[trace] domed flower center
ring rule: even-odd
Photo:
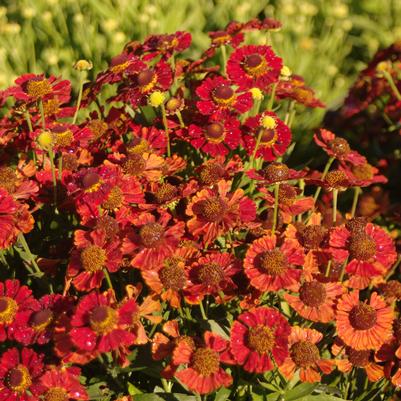
[[[366,218],[364,217],[355,217],[346,222],[346,227],[353,235],[360,234],[365,234],[365,228],[368,222]]]
[[[174,98],[170,98],[166,103],[166,110],[170,113],[172,114],[176,112],[181,109],[182,103],[180,99],[173,97]]]
[[[352,169],[352,173],[357,179],[362,180],[370,180],[372,179],[374,175],[372,166],[368,163],[366,163],[362,165],[353,166]]]
[[[79,165],[77,157],[75,154],[70,154],[66,153],[62,155],[62,167],[64,170],[71,171],[75,171],[78,169]]]
[[[352,326],[353,327],[358,330],[367,330],[371,328],[376,324],[377,318],[377,313],[375,309],[371,306],[361,302],[356,306],[354,306],[351,310],[349,314],[349,320]]]
[[[149,146],[148,142],[144,139],[143,138],[135,137],[128,146],[127,151],[130,155],[134,154],[138,154],[140,155],[149,150]]]
[[[48,326],[50,325],[53,320],[53,312],[49,309],[43,309],[33,314],[30,319],[30,326],[34,328],[34,330],[38,331],[42,331],[43,330]]]
[[[39,77],[35,77],[30,80],[26,83],[26,91],[28,95],[36,99],[42,98],[52,92],[52,88],[50,83],[47,79]]]
[[[227,105],[231,104],[234,100],[235,96],[234,92],[230,86],[226,85],[221,85],[216,87],[213,91],[213,99],[219,104],[223,105]]]
[[[225,176],[225,172],[224,167],[221,165],[217,163],[211,163],[201,167],[199,174],[199,177],[202,184],[207,185],[211,185],[215,183]]]
[[[223,141],[225,137],[225,133],[223,125],[219,123],[210,123],[212,124],[208,124],[206,128],[205,135],[209,142],[215,143],[219,143]]]
[[[268,275],[277,276],[283,274],[286,270],[288,266],[288,262],[286,257],[281,251],[281,250],[276,248],[276,249],[271,250],[261,253],[259,256],[258,254],[260,266],[265,270]]]
[[[247,336],[247,344],[250,348],[254,350],[260,354],[264,354],[267,353],[273,349],[275,342],[275,338],[274,331],[270,328],[262,325],[258,325],[254,327],[250,327]]]
[[[351,258],[356,259],[363,261],[367,261],[376,254],[376,246],[375,242],[371,237],[364,233],[358,233],[357,235],[351,236],[349,245],[349,249]]]
[[[13,299],[8,297],[0,297],[0,323],[4,324],[8,324],[12,323],[18,310],[18,306],[17,302]]]
[[[100,247],[96,245],[91,245],[86,248],[82,250],[80,257],[81,263],[84,269],[89,272],[95,272],[103,269],[105,265],[107,258],[105,250]]]
[[[174,199],[178,192],[178,190],[176,187],[169,183],[163,183],[157,190],[155,194],[156,202],[159,204],[169,202]]]
[[[401,283],[398,281],[394,280],[390,280],[381,287],[381,290],[383,294],[386,298],[391,298],[393,297],[397,299],[397,300],[401,299]]]
[[[225,202],[219,197],[210,197],[212,198],[205,199],[198,202],[196,206],[199,210],[199,213],[202,218],[208,222],[218,222],[222,220],[224,216],[226,208]]]
[[[368,365],[371,352],[372,351],[366,350],[360,350],[362,351],[355,350],[351,348],[348,348],[347,351],[348,358],[352,365],[356,367],[362,367],[362,368]]]
[[[66,390],[64,388],[58,387],[52,387],[46,392],[44,397],[44,401],[66,401],[70,398],[69,397]]]
[[[17,179],[17,176],[14,170],[10,167],[0,167],[0,187],[2,187],[10,193],[12,193],[15,191]]]
[[[108,215],[105,215],[100,217],[97,221],[96,225],[96,229],[103,229],[105,232],[107,237],[110,238],[114,237],[119,231],[119,226],[117,221],[112,217]]]
[[[260,128],[262,131],[261,137],[260,144],[266,147],[270,147],[276,143],[278,138],[277,132],[275,129],[261,128]]]
[[[302,229],[300,233],[302,242],[305,247],[309,249],[316,249],[320,247],[325,238],[327,233],[327,229],[321,226],[317,225],[309,225]]]
[[[217,373],[219,369],[219,357],[218,353],[209,348],[198,348],[194,353],[192,357],[192,368],[202,376],[206,377],[211,375]]]
[[[73,143],[74,139],[74,137],[73,133],[70,129],[60,126],[53,128],[52,133],[54,143],[58,146],[65,147],[69,146]]]
[[[210,262],[200,266],[198,273],[198,278],[200,282],[206,285],[213,286],[217,286],[224,278],[224,271],[222,267],[216,263]]]
[[[99,334],[106,334],[112,331],[114,327],[118,321],[117,311],[112,308],[108,306],[100,305],[102,306],[97,306],[91,311],[89,321],[92,330]]]
[[[250,55],[246,57],[243,63],[243,66],[245,70],[248,74],[252,76],[257,77],[264,74],[266,72],[267,68],[268,67],[265,59],[260,55],[256,53]]]
[[[130,155],[127,159],[122,166],[124,172],[127,174],[134,176],[141,174],[145,169],[146,165],[146,162],[143,157],[139,154],[130,154]]]
[[[396,338],[399,344],[401,343],[401,320],[400,318],[396,320],[395,320],[393,325],[394,335]]]
[[[96,140],[103,136],[103,134],[107,131],[108,127],[107,123],[99,119],[92,119],[88,124],[88,126],[91,131],[93,135],[93,140]]]
[[[153,71],[149,70],[145,70],[141,72],[140,72],[137,77],[137,82],[140,87],[141,87],[142,91],[147,91],[151,89],[155,84],[157,80],[156,74]]]
[[[102,206],[104,209],[111,210],[115,210],[121,207],[123,203],[124,197],[123,192],[120,187],[116,186],[111,189],[105,202],[103,202]]]
[[[151,248],[159,246],[162,243],[164,236],[165,229],[159,224],[157,223],[149,223],[141,227],[139,234],[141,239],[142,244],[147,248]]]
[[[32,384],[32,380],[28,370],[24,365],[19,365],[15,368],[9,370],[6,376],[6,383],[9,388],[13,391],[20,393],[24,393]]]
[[[315,364],[320,358],[319,351],[316,345],[308,341],[300,341],[294,344],[293,344],[290,350],[290,354],[293,361],[298,367],[306,368],[311,366]]]
[[[48,99],[47,101],[43,102],[43,107],[45,116],[47,117],[55,115],[60,111],[61,102],[57,99]]]
[[[159,274],[160,279],[165,289],[171,289],[175,291],[179,291],[179,290],[183,289],[186,283],[186,279],[183,267],[178,264],[169,264],[162,269]]]
[[[101,185],[101,180],[100,176],[96,173],[92,172],[88,172],[82,179],[82,185],[85,191],[88,192],[93,192],[98,190]]]
[[[346,139],[337,137],[329,143],[329,146],[332,151],[336,157],[346,156],[351,150],[347,140]]]
[[[346,186],[347,181],[347,177],[345,173],[343,171],[339,170],[333,170],[328,172],[325,178],[326,183],[332,188],[340,188]]]
[[[312,307],[318,307],[324,303],[326,299],[326,294],[327,296],[326,290],[323,284],[317,281],[312,281],[310,282],[306,282],[302,284],[299,291],[299,295],[302,302],[306,305]]]
[[[274,181],[274,182],[287,180],[289,177],[289,169],[285,164],[276,162],[274,162],[268,165],[264,171],[265,173],[265,177],[270,181]]]
[[[297,192],[295,188],[291,186],[285,184],[281,184],[279,190],[279,203],[280,201],[283,205],[287,205],[289,206],[293,204],[296,199],[297,195]]]

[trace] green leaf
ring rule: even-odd
[[[285,391],[284,397],[286,401],[290,401],[302,399],[300,398],[307,396],[312,393],[317,386],[317,384],[305,383],[301,383],[301,384],[286,392]]]
[[[214,401],[226,401],[228,398],[231,392],[230,390],[224,387],[221,387],[217,393],[216,393]]]
[[[131,396],[132,395],[142,394],[142,391],[139,389],[133,384],[129,382],[128,383],[128,392]]]
[[[308,395],[304,397],[297,399],[299,401],[348,401],[341,398],[335,397],[327,394],[323,394],[322,392],[322,394],[314,395]]]
[[[196,397],[184,394],[178,393],[145,393],[143,394],[138,394],[134,395],[133,400],[136,401],[196,401]]]

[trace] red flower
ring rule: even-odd
[[[111,240],[109,243],[106,238],[106,234],[104,230],[95,230],[90,232],[86,232],[81,230],[77,230],[74,235],[76,249],[73,250],[67,269],[67,276],[71,278],[73,283],[77,290],[82,291],[88,291],[101,286],[104,276],[103,270],[106,269],[111,272],[115,272],[120,269],[122,255],[119,249],[120,244],[118,240]]]
[[[185,341],[180,342],[175,353],[175,357],[173,361],[175,365],[185,364],[187,367],[175,373],[175,377],[188,387],[192,391],[201,394],[207,394],[216,390],[222,386],[229,387],[232,383],[232,378],[220,365],[221,362],[226,363],[233,363],[228,353],[229,342],[217,335],[207,330],[204,334],[204,344],[194,349]]]
[[[250,110],[253,104],[251,92],[240,94],[231,87],[231,82],[221,76],[217,76],[212,78],[206,78],[196,90],[196,93],[201,100],[196,103],[198,110],[205,115],[213,115],[220,116],[226,114],[227,112],[244,113]]]
[[[258,87],[262,90],[266,91],[270,84],[277,82],[279,77],[282,66],[282,59],[276,56],[270,46],[262,46],[248,45],[236,49],[231,55],[227,63],[227,73],[230,79],[242,89],[249,89],[254,87]]]
[[[160,54],[165,58],[169,58],[175,53],[180,53],[187,49],[191,44],[192,39],[191,34],[187,32],[178,31],[173,34],[169,34],[151,35],[145,40],[143,45],[139,49],[138,53],[149,52],[149,55],[144,56],[144,59],[152,58]]]
[[[80,382],[80,369],[76,367],[68,367],[62,366],[58,368],[54,367],[46,371],[40,379],[40,383],[43,387],[43,396],[45,400],[49,401],[66,400],[70,399],[75,400],[88,400],[89,397],[85,388]]]
[[[0,401],[36,401],[43,388],[38,380],[43,370],[43,355],[39,355],[29,348],[24,348],[21,352],[16,348],[11,348],[2,354],[0,361]]]
[[[277,246],[277,239],[275,235],[271,236],[265,236],[254,241],[246,252],[244,263],[245,273],[249,279],[252,286],[261,291],[277,291],[284,288],[296,288],[303,270],[294,268],[297,266],[302,266],[304,262],[304,257],[303,250],[295,240],[287,239],[279,246]]]
[[[219,155],[227,155],[230,150],[234,150],[240,145],[241,137],[240,122],[234,117],[228,117],[228,116],[222,120],[214,118],[207,121],[202,125],[191,124],[188,129],[189,141],[196,149],[200,149],[206,153],[216,157]]]
[[[212,47],[217,47],[225,45],[230,45],[234,48],[236,48],[242,43],[244,39],[244,35],[242,32],[244,24],[237,22],[233,21],[228,23],[224,30],[214,31],[208,32],[211,42]]]
[[[288,147],[291,141],[291,132],[287,125],[277,117],[277,116],[274,112],[265,112],[253,117],[248,118],[245,122],[243,127],[245,147],[247,151],[248,155],[252,155],[259,139],[258,149],[256,153],[256,157],[261,157],[266,161],[273,161],[284,153]]]
[[[339,262],[344,263],[348,260],[346,271],[351,277],[351,284],[354,288],[363,289],[369,284],[372,277],[384,275],[395,261],[397,256],[393,240],[382,228],[371,223],[363,224],[356,224],[356,221],[352,221],[345,227],[343,226],[334,228],[330,235],[330,249],[335,260]]]
[[[203,236],[204,243],[209,243],[215,240],[219,235],[224,234],[231,229],[239,226],[243,223],[253,221],[256,216],[256,206],[252,200],[244,196],[244,190],[238,189],[233,193],[229,192],[232,183],[222,180],[219,181],[215,190],[207,189],[202,190],[195,195],[190,203],[187,207],[186,213],[191,219],[187,222],[187,226],[191,233],[196,237]]]
[[[248,312],[242,313],[233,324],[231,331],[231,352],[237,363],[243,367],[248,372],[261,373],[275,369],[271,359],[273,358],[276,365],[281,366],[288,354],[288,337],[291,330],[285,318],[275,309],[264,307],[258,307]]]
[[[345,172],[345,173],[354,186],[365,187],[374,184],[383,183],[387,183],[388,179],[384,176],[379,174],[379,170],[375,167],[366,162],[365,163],[356,165],[346,166],[341,166],[340,169]]]
[[[70,334],[72,342],[79,348],[85,351],[97,351],[102,353],[116,350],[120,347],[129,346],[133,344],[135,340],[135,336],[127,330],[122,318],[120,310],[113,301],[113,295],[109,292],[102,294],[93,292],[82,297],[73,316],[71,321],[72,329]]]

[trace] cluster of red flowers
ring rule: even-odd
[[[57,401],[89,399],[99,377],[108,398],[153,391],[161,383],[166,393],[173,390],[209,394],[224,386],[240,399],[243,386],[265,384],[265,389],[284,391],[292,381],[338,383],[338,392],[347,397],[361,389],[347,387],[340,373],[333,379],[333,372],[366,372],[366,392],[373,381],[401,386],[401,324],[396,301],[401,299],[401,283],[396,281],[398,261],[393,239],[385,229],[358,215],[358,198],[363,188],[387,179],[345,140],[322,128],[314,136],[315,143],[329,158],[323,172],[290,167],[292,121],[304,107],[324,107],[301,77],[293,74],[269,44],[253,46],[245,43],[245,33],[254,30],[266,31],[267,36],[281,25],[274,19],[229,24],[225,30],[210,33],[211,45],[197,61],[185,59],[185,51],[191,44],[191,34],[152,35],[142,43],[131,42],[94,81],[81,86],[76,104],[71,99],[71,82],[50,76],[26,74],[16,80],[16,85],[0,93],[4,114],[0,122],[0,245],[3,280],[0,284],[0,339],[3,352],[0,358],[0,401]],[[352,205],[339,195],[351,188],[355,189]],[[75,65],[83,77],[90,64],[82,60]],[[260,375],[257,381],[247,373]]]

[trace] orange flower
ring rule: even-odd
[[[375,350],[379,349],[381,345],[389,339],[392,333],[392,324],[394,316],[394,312],[376,292],[372,293],[369,303],[359,301],[359,291],[355,291],[348,294],[343,295],[337,306],[337,330],[339,337],[343,340],[345,344],[357,350]]]
[[[287,379],[291,379],[296,371],[299,370],[300,380],[304,382],[308,382],[312,383],[321,381],[321,376],[320,371],[328,375],[332,370],[335,363],[331,360],[321,358],[319,350],[316,344],[323,339],[323,334],[313,329],[305,329],[297,326],[293,327],[289,337],[290,355],[279,368],[281,372]]]

